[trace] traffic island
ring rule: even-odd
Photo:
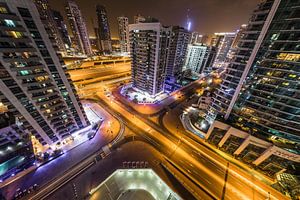
[[[125,86],[114,89],[112,92],[112,96],[105,95],[109,98],[114,98],[123,104],[133,109],[139,113],[143,115],[155,115],[161,111],[165,106],[168,101],[169,97],[167,94],[163,94],[155,99],[150,99],[150,97],[146,97],[142,94],[130,87],[131,88],[123,89],[127,87],[128,86]]]
[[[131,86],[133,85],[129,84],[128,85],[124,85],[120,90],[120,94],[130,101],[135,103],[136,104],[156,104],[168,97],[168,94],[163,92],[160,93],[154,96],[152,96],[147,93],[137,89]]]

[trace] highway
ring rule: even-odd
[[[74,70],[67,72],[70,74],[71,78],[73,81],[74,82],[90,79],[95,78],[102,78],[106,76],[110,76],[120,74],[126,74],[131,73],[130,64],[126,63],[126,64],[121,63],[123,64],[116,64],[113,66],[104,67],[91,69],[84,69]]]
[[[212,196],[216,199],[267,199],[269,195],[269,191],[271,199],[287,199],[287,198],[275,190],[263,183],[254,176],[239,169],[238,167],[228,163],[225,159],[188,137],[184,134],[177,134],[164,129],[159,125],[148,119],[146,115],[142,115],[123,102],[119,103],[120,99],[113,100],[112,98],[108,98],[103,94],[103,90],[99,87],[91,87],[87,89],[88,93],[85,95],[91,95],[93,98],[96,92],[98,96],[99,104],[106,109],[111,110],[121,116],[128,127],[139,125],[139,129],[136,133],[142,136],[169,158],[177,158],[172,160],[173,163],[184,172],[200,186],[206,190]],[[168,102],[164,111],[155,114],[160,115],[165,114],[168,109],[172,109],[168,105],[172,105],[171,107],[175,107],[179,105],[189,96],[191,96],[199,86],[199,82],[194,82],[187,87],[179,91],[184,94],[184,98],[180,99],[173,98],[174,102],[167,100]],[[168,148],[172,146],[173,150]],[[81,91],[85,91],[84,87]],[[172,97],[167,98],[172,100]]]
[[[158,125],[142,117],[140,117],[131,109],[116,101],[112,101],[100,92],[97,93],[99,98],[98,100],[100,105],[106,109],[110,109],[122,116],[125,123],[128,127],[138,126],[140,130],[137,133],[145,138],[169,158],[186,173],[191,175],[189,177],[193,179],[196,183],[207,191],[216,199],[267,199],[269,195],[268,192],[271,192],[270,199],[289,199],[284,196],[270,187],[265,185],[250,175],[250,176],[242,172],[236,167],[232,166],[224,159],[208,150],[202,150],[205,148],[184,135],[176,136],[165,131]]]
[[[83,95],[86,99],[97,99],[97,103],[104,108],[110,113],[116,116],[130,129],[135,133],[143,137],[152,145],[163,154],[170,163],[179,170],[200,188],[202,188],[201,196],[206,197],[203,199],[263,199],[277,199],[279,200],[288,198],[260,181],[254,176],[241,170],[236,166],[227,161],[219,155],[184,134],[168,130],[158,123],[149,120],[150,115],[142,115],[118,99],[110,98],[104,95],[103,88],[104,84],[100,83],[100,85],[94,84],[88,87],[81,88]],[[165,109],[161,112],[156,113],[152,116],[163,116],[169,110],[181,105],[187,97],[192,95],[199,86],[199,82],[194,82],[187,87],[179,91],[184,94],[184,98],[179,99],[170,97],[166,101]],[[124,69],[115,69],[99,70],[95,73],[94,69],[90,69],[91,71],[74,70],[77,80],[82,80],[86,78],[96,78],[100,73],[108,76],[112,76]],[[71,174],[64,178],[73,176]],[[80,171],[79,169],[73,170]]]

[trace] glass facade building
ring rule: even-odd
[[[206,118],[211,120],[211,125],[205,137],[208,141],[244,162],[253,166],[264,173],[272,177],[283,172],[297,174],[300,168],[300,89],[300,43],[300,22],[300,0],[265,0],[258,5],[253,14],[247,27],[243,32],[238,42],[226,71],[223,77],[223,81],[220,87],[214,95],[213,100]],[[217,119],[213,118],[217,112]]]
[[[279,5],[260,47],[257,53],[256,60],[249,71],[246,81],[236,102],[230,115],[229,119],[242,129],[250,132],[258,137],[262,137],[274,141],[278,145],[289,146],[291,145],[300,152],[300,148],[299,144],[300,140],[300,70],[299,66],[300,62],[300,25],[299,20],[300,16],[299,1],[286,0],[282,0]]]
[[[257,6],[252,15],[248,23],[248,25],[243,32],[239,37],[238,41],[235,41],[234,50],[230,52],[230,60],[228,60],[229,63],[224,74],[223,73],[222,80],[223,80],[221,85],[214,94],[213,101],[209,109],[206,117],[208,122],[212,122],[217,115],[221,118],[227,119],[230,113],[238,95],[240,92],[240,88],[244,81],[246,77],[248,70],[259,56],[257,52],[268,27],[266,21],[272,8],[273,0],[269,0],[261,3]],[[265,31],[263,32],[261,31],[265,25]]]
[[[100,51],[106,54],[110,54],[112,51],[111,37],[110,28],[109,24],[108,19],[106,8],[102,5],[97,5],[96,8],[97,17],[98,21],[98,34],[100,42],[100,47],[101,47]]]
[[[71,31],[73,36],[72,41],[74,49],[76,49],[78,53],[81,53],[87,55],[92,55],[92,49],[89,38],[89,34],[86,25],[85,21],[82,15],[81,11],[75,1],[71,0],[67,0],[67,3],[65,7],[66,12],[68,21],[69,21]]]

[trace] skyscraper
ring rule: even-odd
[[[53,40],[57,46],[59,50],[62,54],[66,54],[67,52],[67,48],[65,38],[62,38],[66,36],[64,35],[62,35],[58,25],[54,18],[53,13],[50,7],[48,0],[34,0],[35,4],[37,7],[42,21],[46,28],[48,33],[49,33],[50,37],[53,37]]]
[[[43,25],[36,7],[32,1],[28,0],[10,0],[8,4],[6,0],[1,0],[0,8],[0,14],[1,24],[6,28],[1,30],[0,40],[6,40],[0,44],[0,67],[1,73],[0,78],[0,96],[1,104],[7,107],[7,112],[12,113],[15,118],[17,123],[25,133],[30,134],[36,138],[42,145],[50,145],[60,141],[67,137],[75,131],[88,125],[89,123],[70,79],[63,66],[63,62],[56,52],[50,39],[47,31]]]
[[[145,17],[139,14],[138,14],[134,16],[134,24],[136,24],[144,22],[146,19]]]
[[[245,68],[244,71],[247,78],[241,77],[241,80],[244,79],[242,87],[236,87],[237,99],[234,95],[232,99],[235,102],[229,115],[234,122],[238,120],[241,128],[248,127],[252,133],[261,136],[268,137],[273,136],[296,142],[300,142],[300,118],[297,116],[300,112],[300,92],[296,90],[300,87],[299,63],[300,59],[300,49],[298,44],[294,42],[299,40],[300,38],[295,29],[296,17],[299,9],[294,8],[296,4],[291,1],[274,1],[272,8],[268,16],[271,23],[267,26],[266,22],[263,28],[264,34],[264,39],[258,38],[257,43],[261,44],[257,48],[257,52],[253,51]],[[291,12],[283,17],[281,14],[287,11]],[[289,22],[279,27],[278,25],[287,21]],[[251,63],[250,58],[255,58]],[[246,39],[241,40],[243,43]],[[276,11],[275,14],[271,11]]]
[[[212,46],[214,46],[217,48],[217,52],[215,60],[213,65],[213,69],[225,68],[226,64],[228,53],[235,38],[236,34],[235,32],[229,32],[227,33],[215,33],[215,36],[212,41]]]
[[[223,82],[221,86],[215,94],[214,100],[210,112],[213,119],[217,112],[219,116],[226,117],[227,119],[235,103],[236,98],[240,92],[240,89],[236,90],[238,88],[240,88],[244,81],[247,73],[245,70],[246,65],[251,65],[254,61],[254,57],[257,53],[257,49],[254,53],[251,59],[250,58],[256,43],[259,37],[264,37],[265,33],[266,32],[262,32],[263,26],[267,26],[266,21],[271,9],[272,5],[272,1],[267,1],[261,5],[256,8],[250,21],[242,36],[238,42],[236,47],[234,56],[232,57],[224,75],[223,76]],[[261,13],[263,9],[266,12]],[[259,48],[259,46],[256,47]]]
[[[67,27],[62,16],[60,12],[55,10],[52,10],[52,13],[53,19],[55,23],[56,28],[58,29],[58,33],[59,33],[62,40],[67,51],[71,48],[71,40],[68,33],[67,28]]]
[[[236,35],[233,41],[230,49],[227,55],[227,59],[228,61],[226,62],[230,62],[230,61],[236,53],[238,48],[238,44],[241,38],[242,38],[247,27],[247,24],[242,24],[238,30],[236,31]]]
[[[169,43],[167,49],[166,71],[165,85],[164,87],[166,92],[171,92],[181,87],[180,80],[182,76],[182,72],[187,51],[187,46],[189,42],[190,38],[190,33],[185,29],[181,27],[177,26],[171,26],[173,27],[169,27],[171,33]]]
[[[84,19],[78,6],[73,0],[67,0],[67,3],[65,7],[67,15],[67,16],[70,26],[73,36],[73,44],[76,50],[81,53],[87,55],[92,55],[92,51],[88,33]]]
[[[146,93],[152,96],[155,96],[163,91],[164,87],[166,64],[167,63],[168,47],[170,38],[171,30],[170,28],[164,28],[157,20],[151,19],[147,19],[144,23],[134,24],[129,24],[130,40],[130,44],[132,63],[132,83],[134,87],[142,92]]]
[[[101,50],[103,53],[110,54],[112,51],[111,36],[110,32],[110,28],[108,20],[106,8],[102,5],[97,5],[96,7],[96,11],[98,20],[98,24],[99,38],[101,46]]]
[[[190,39],[190,33],[185,29],[181,27],[177,26],[173,26],[172,28],[171,26],[171,36],[168,49],[168,56],[166,70],[166,74],[167,78],[175,78],[175,80],[179,78],[181,74],[183,67],[187,51],[187,47]]]
[[[190,44],[198,43],[202,43],[202,38],[203,36],[197,32],[192,32],[190,42]]]
[[[190,69],[192,71],[200,74],[204,72],[208,72],[212,65],[216,54],[215,47],[211,47],[201,44],[193,43],[195,44],[189,44],[187,49],[187,53],[185,61],[185,66],[184,64],[185,70]]]
[[[243,161],[255,166],[268,175],[273,176],[277,173],[283,171],[290,172],[299,170],[300,154],[299,146],[300,138],[300,120],[299,115],[300,111],[299,74],[300,51],[299,44],[299,34],[297,33],[299,28],[299,1],[269,0],[265,0],[257,6],[237,46],[237,50],[230,63],[225,74],[223,82],[220,88],[213,99],[213,109],[217,111],[218,115],[217,119],[211,126],[206,136],[207,139],[233,155],[237,156]]]
[[[121,53],[125,53],[130,51],[129,38],[128,20],[128,19],[129,18],[122,16],[124,17],[118,17],[118,27],[120,43]]]

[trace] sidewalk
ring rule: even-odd
[[[56,159],[62,155],[62,154],[55,157],[52,159],[47,160],[43,162],[34,162],[34,165],[18,173],[14,176],[12,176],[6,179],[2,182],[0,182],[0,188],[1,188],[15,181],[29,173],[50,162]],[[91,125],[88,126],[74,133],[75,134],[75,138],[73,142],[71,143],[69,143],[61,148],[59,149],[62,149],[63,153],[70,151],[80,145],[84,143],[88,140],[88,138],[86,134],[87,133],[90,131]]]
[[[103,120],[103,122],[100,127],[97,133],[103,135],[110,143],[114,138],[114,136],[117,136],[120,129],[120,125],[118,121],[113,117],[110,115],[103,109],[95,103],[90,103],[91,107],[90,108],[95,111],[94,116],[88,115],[88,119],[89,119],[91,123],[101,120]],[[75,149],[81,145],[89,141],[87,134],[89,132],[92,125],[91,125],[79,130],[72,134],[74,138],[74,141],[65,145],[60,149],[62,149],[64,153],[66,153]],[[0,188],[4,187],[17,180],[43,166],[54,161],[59,158],[60,158],[61,154],[53,159],[41,163],[37,163],[34,165],[3,181],[4,182],[0,182]],[[85,109],[89,109],[86,106]]]

